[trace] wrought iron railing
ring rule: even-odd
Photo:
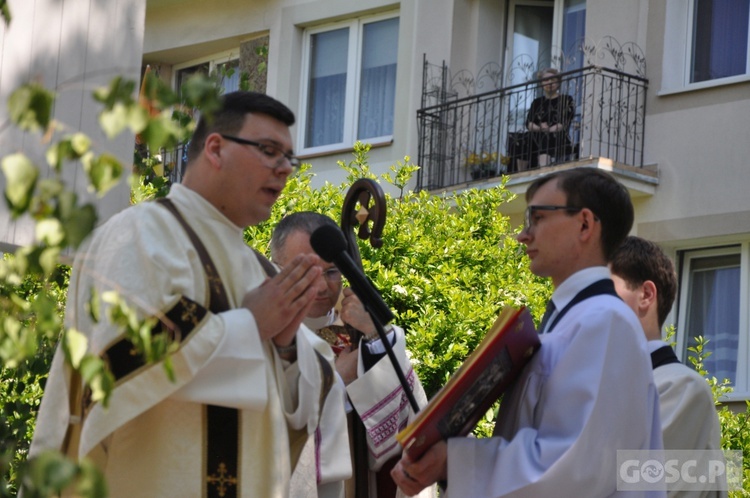
[[[447,187],[502,174],[510,174],[529,168],[563,163],[585,158],[604,157],[623,164],[640,167],[643,163],[644,120],[648,80],[642,77],[599,66],[590,66],[559,74],[561,96],[571,96],[572,116],[566,116],[568,140],[559,140],[557,145],[546,151],[545,163],[541,163],[534,153],[538,148],[537,136],[527,133],[527,117],[532,101],[542,94],[540,78],[464,98],[442,97],[440,103],[418,110],[419,138],[418,163],[421,167],[417,188],[431,190]]]
[[[187,163],[187,149],[190,142],[185,142],[172,149],[162,149],[161,154],[162,160],[165,166],[165,171],[171,183],[180,183],[184,174]]]

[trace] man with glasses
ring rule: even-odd
[[[103,358],[115,378],[108,408],[87,396],[75,396],[83,387],[65,364],[63,350],[57,351],[43,400],[31,453],[37,454],[44,449],[61,449],[77,458],[89,457],[105,475],[111,497],[288,497],[290,480],[300,449],[317,426],[323,401],[344,405],[344,391],[333,383],[333,356],[327,344],[301,324],[315,301],[321,277],[321,259],[309,253],[290,259],[278,274],[272,275],[243,239],[243,228],[266,220],[298,162],[293,153],[290,128],[295,117],[287,107],[265,94],[236,92],[223,95],[221,109],[199,122],[191,140],[188,165],[182,184],[174,184],[165,201],[143,203],[124,210],[99,228],[74,262],[65,323],[88,338],[88,352]],[[143,318],[156,318],[155,336],[174,338],[168,355],[174,378],[168,376],[163,365],[143,362],[123,329],[110,319],[107,292],[114,291]],[[98,319],[93,318],[88,304],[96,296],[103,307]]]
[[[662,448],[657,395],[643,333],[635,313],[617,296],[606,264],[632,228],[634,212],[627,190],[610,175],[594,168],[579,168],[549,173],[533,182],[526,193],[527,208],[525,224],[517,239],[525,246],[534,275],[550,278],[555,288],[541,340],[541,347],[503,398],[492,439],[452,438],[434,445],[418,462],[403,457],[392,473],[399,486],[410,494],[435,481],[446,480],[446,496],[452,498],[464,496],[583,496],[600,497],[618,495],[618,450],[649,450]],[[628,496],[664,496],[663,490],[640,492],[628,492]]]
[[[342,275],[333,264],[322,261],[321,283],[314,304],[310,308],[304,323],[327,341],[337,355],[336,368],[340,380],[345,386],[351,404],[346,403],[351,425],[356,422],[351,417],[360,416],[365,428],[369,459],[363,474],[355,471],[355,476],[367,475],[369,470],[378,471],[394,457],[400,455],[401,449],[395,438],[396,433],[405,426],[411,414],[410,406],[372,320],[359,299],[350,288],[343,288]],[[352,465],[348,455],[334,454],[329,443],[343,437],[347,442],[351,431],[339,417],[341,406],[334,406],[332,400],[325,404],[321,425],[316,432],[316,449],[310,443],[303,453],[300,466],[314,461],[318,484],[317,493],[308,495],[323,498],[354,497],[354,481],[343,482],[348,476],[342,471]],[[309,238],[318,228],[328,225],[337,227],[331,218],[315,212],[297,212],[284,217],[274,229],[270,245],[272,261],[282,268],[300,254],[314,254]],[[420,405],[426,404],[426,396],[406,354],[404,330],[395,326],[386,334],[407,380],[412,385],[415,398]],[[381,472],[377,481],[378,489],[369,496],[381,498],[393,497],[397,491],[388,472]],[[292,496],[303,498],[304,470],[293,475]],[[344,324],[348,324],[362,334],[353,345]],[[435,489],[427,489],[422,497],[434,496]],[[369,476],[372,481],[376,480],[374,474]],[[306,455],[314,453],[314,458]]]

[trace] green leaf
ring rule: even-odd
[[[94,229],[97,219],[96,209],[90,203],[83,206],[71,208],[68,215],[62,221],[63,228],[65,232],[67,244],[73,248],[78,248],[83,241]]]
[[[118,103],[123,104],[129,104],[133,103],[133,97],[135,86],[135,81],[127,80],[119,76],[111,81],[109,86],[105,88],[99,88],[93,92],[94,99],[104,104],[106,110],[112,110]]]
[[[52,218],[37,221],[36,228],[36,239],[49,246],[55,246],[61,244],[65,237],[64,229],[59,220]]]
[[[101,198],[102,196],[118,182],[122,174],[123,169],[119,161],[115,156],[106,153],[97,157],[92,154],[85,155],[82,159],[84,169],[88,176],[91,185]]]
[[[6,183],[5,196],[14,217],[21,215],[28,209],[31,201],[38,176],[38,171],[34,164],[22,153],[16,153],[5,157],[2,162],[2,169],[6,178]]]
[[[10,10],[6,0],[0,0],[0,16],[4,19],[6,26],[9,26],[12,18]]]
[[[158,150],[164,147],[169,148],[174,147],[178,142],[183,140],[180,126],[167,114],[160,114],[150,120],[147,126],[141,131],[140,136],[148,145],[151,150]]]
[[[45,275],[49,275],[53,273],[59,263],[60,259],[60,247],[49,247],[42,250],[41,254],[39,256],[39,263]]]
[[[99,120],[101,127],[109,139],[113,138],[123,131],[128,125],[129,109],[121,103],[116,103],[111,109],[103,111],[100,115]]]
[[[30,131],[46,130],[50,123],[54,98],[54,94],[46,89],[42,85],[35,83],[30,83],[20,87],[12,93],[8,101],[8,111],[12,122],[23,130]]]
[[[96,289],[92,288],[91,291],[91,296],[88,303],[87,307],[91,318],[94,323],[99,323],[101,316],[101,301],[98,292],[96,292]]]
[[[71,461],[67,459],[57,451],[46,451],[30,461],[28,476],[25,483],[32,485],[31,490],[37,491],[35,496],[51,496],[54,494],[58,494],[72,483],[77,473],[76,465]]]
[[[65,334],[65,340],[66,350],[68,354],[68,359],[72,367],[76,369],[80,367],[82,360],[86,354],[88,342],[86,336],[74,328],[69,328]]]
[[[134,105],[129,108],[127,118],[127,126],[136,134],[138,134],[146,128],[149,122],[149,115],[146,109],[138,105]]]
[[[61,169],[64,161],[78,159],[90,149],[91,141],[84,133],[77,133],[66,137],[52,146],[47,150],[46,157],[48,164],[59,172]]]

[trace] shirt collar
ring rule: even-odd
[[[562,310],[568,305],[580,291],[597,281],[612,278],[609,269],[605,266],[596,266],[580,270],[569,277],[553,292],[551,299],[555,305],[556,310]]]
[[[662,340],[649,340],[647,343],[648,350],[649,354],[654,352],[659,349],[665,346],[671,346],[664,341]]]

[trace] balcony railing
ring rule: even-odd
[[[589,65],[582,69],[560,73],[560,94],[572,97],[573,116],[566,116],[568,140],[548,152],[546,165],[533,154],[535,137],[527,133],[526,125],[529,108],[534,99],[542,95],[541,80],[537,79],[462,98],[445,95],[423,97],[423,103],[440,102],[418,110],[419,139],[418,162],[420,168],[417,189],[435,190],[503,174],[512,174],[526,169],[555,165],[590,158],[607,158],[618,163],[638,167],[643,167],[644,120],[648,79],[618,70]]]

